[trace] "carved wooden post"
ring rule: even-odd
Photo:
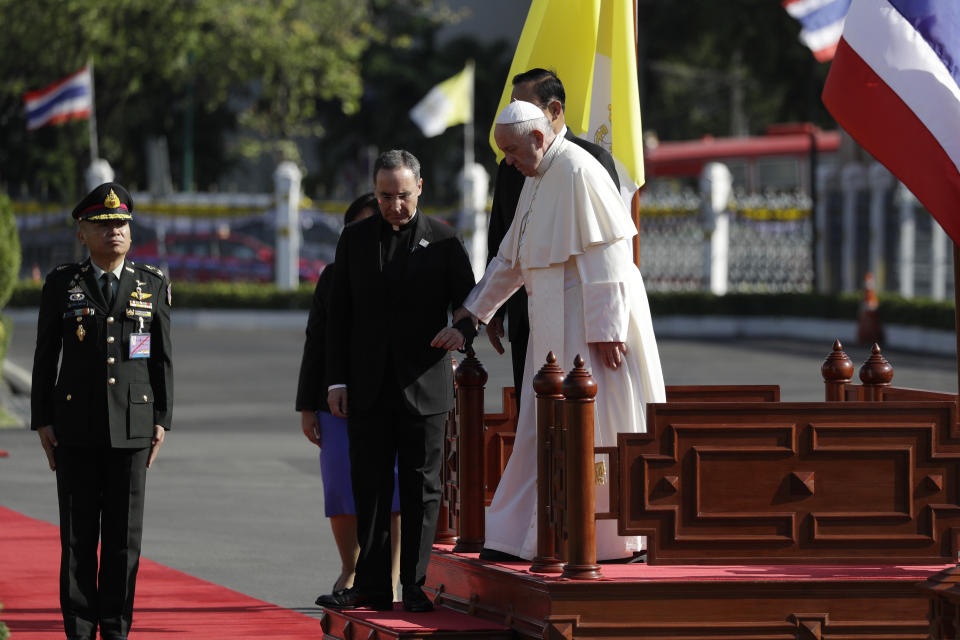
[[[879,345],[874,343],[872,347],[872,354],[860,368],[859,376],[863,384],[864,394],[864,400],[871,401],[882,401],[884,388],[889,387],[894,374],[893,368],[882,355]]]
[[[928,616],[930,623],[928,637],[936,640],[957,638],[957,632],[960,628],[960,609],[957,604],[958,599],[958,584],[960,584],[960,566],[946,569],[931,576],[917,587],[931,601]]]
[[[444,545],[454,545],[456,542],[459,513],[456,502],[457,495],[456,468],[456,458],[457,418],[455,409],[448,413],[445,425],[443,460],[441,471],[441,495],[437,527],[433,544]],[[452,361],[452,369],[455,376],[458,365],[455,357]]]
[[[843,350],[840,342],[837,338],[834,343],[832,352],[826,357],[822,365],[821,370],[825,385],[825,401],[843,401],[845,397],[845,386],[851,382],[854,368],[851,360]]]
[[[457,387],[457,405],[459,416],[459,439],[457,444],[459,491],[459,536],[454,552],[477,553],[483,548],[485,524],[484,497],[483,432],[484,386],[489,376],[476,356],[472,346],[468,345],[466,351],[467,358],[459,365],[455,375]]]
[[[594,401],[597,391],[597,384],[584,366],[584,361],[578,353],[574,361],[574,368],[563,381],[562,389],[565,396],[564,413],[568,441],[566,451],[567,482],[568,561],[564,566],[562,577],[570,579],[595,580],[601,577],[600,568],[596,561],[595,485],[594,476]]]
[[[564,567],[556,555],[555,530],[551,523],[551,497],[553,438],[553,429],[557,421],[557,400],[562,399],[563,371],[556,363],[556,355],[551,351],[546,358],[546,363],[533,379],[533,386],[536,393],[537,425],[537,553],[530,570],[534,572],[549,573],[561,573]]]

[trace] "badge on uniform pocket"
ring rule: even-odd
[[[150,342],[151,334],[147,333],[130,333],[129,350],[129,356],[131,359],[138,358],[150,358]]]

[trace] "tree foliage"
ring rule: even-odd
[[[809,50],[798,41],[799,23],[788,15],[780,3],[767,0],[741,0],[678,2],[671,0],[640,0],[638,6],[640,39],[638,55],[641,67],[643,121],[645,129],[655,131],[661,139],[675,140],[696,138],[708,134],[718,136],[740,133],[762,134],[770,124],[794,121],[809,121],[833,129],[835,124],[819,98],[829,65],[817,63]],[[738,106],[733,92],[737,86],[742,93]],[[741,127],[736,126],[737,110],[742,118]]]
[[[513,44],[472,38],[439,43],[438,28],[454,18],[441,0],[37,0],[1,0],[0,67],[0,183],[17,196],[22,186],[34,197],[74,201],[83,193],[82,173],[89,161],[86,121],[26,132],[22,99],[24,92],[41,88],[92,61],[95,66],[96,107],[101,155],[115,167],[119,181],[146,188],[145,140],[166,137],[175,186],[182,189],[184,147],[194,148],[194,184],[202,189],[217,183],[241,161],[259,155],[269,165],[308,149],[312,171],[306,178],[307,193],[349,196],[369,186],[369,162],[376,149],[404,146],[426,163],[427,204],[456,199],[455,175],[462,163],[462,126],[427,140],[408,118],[409,109],[436,83],[460,70],[468,58],[476,59],[476,159],[494,169],[485,139],[514,48]],[[833,126],[818,97],[829,65],[819,65],[797,40],[798,24],[773,0],[689,1],[639,0],[639,59],[644,127],[665,139],[685,139],[737,130],[761,134],[770,123],[802,120]]]
[[[21,259],[21,249],[10,199],[4,194],[0,194],[0,310],[2,310],[11,297],[17,281]]]
[[[5,142],[0,152],[0,179],[13,189],[22,184],[34,192],[45,190],[64,200],[74,200],[84,188],[80,176],[88,161],[87,123],[78,122],[26,132],[22,95],[27,91],[41,88],[80,68],[89,59],[95,64],[96,111],[101,156],[111,162],[122,182],[145,185],[144,142],[149,136],[167,136],[175,176],[184,145],[183,120],[189,114],[194,118],[197,184],[211,184],[242,153],[291,153],[294,138],[321,134],[316,105],[322,103],[349,114],[358,110],[361,95],[360,58],[370,43],[381,39],[371,12],[386,0],[121,0],[106,3],[97,0],[0,0],[4,26],[0,33],[0,78],[0,135]],[[389,3],[398,11],[416,11],[428,0],[399,0]],[[228,134],[239,131],[248,136],[229,146]]]

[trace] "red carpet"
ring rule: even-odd
[[[247,638],[281,638],[285,640],[316,639],[324,636],[319,620],[256,599],[147,560],[141,559],[131,637],[148,638],[152,640]],[[60,639],[64,637],[58,601],[59,540],[57,527],[0,507],[0,601],[3,605],[0,618],[10,628],[11,640],[37,640]]]

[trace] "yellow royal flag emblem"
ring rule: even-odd
[[[104,201],[104,206],[108,208],[114,209],[120,207],[120,202],[118,197],[112,189],[111,189],[108,194]]]

